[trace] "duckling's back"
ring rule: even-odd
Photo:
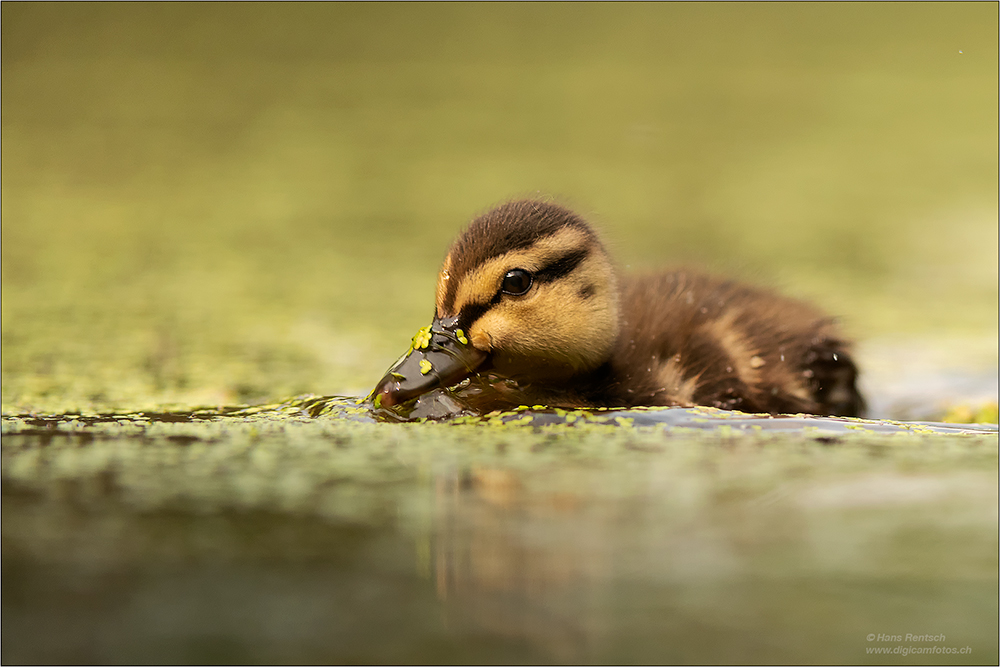
[[[611,361],[613,382],[603,402],[625,405],[703,405],[752,412],[832,414],[857,417],[864,409],[864,402],[856,387],[857,370],[846,341],[840,337],[832,320],[804,303],[760,289],[690,271],[623,278],[621,289],[621,326],[618,343]]]

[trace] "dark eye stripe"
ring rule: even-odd
[[[539,282],[550,282],[566,276],[575,270],[578,266],[590,253],[590,248],[579,248],[568,253],[544,266],[534,274],[535,280]]]
[[[535,282],[551,282],[567,275],[576,269],[583,260],[590,254],[590,249],[582,248],[570,252],[549,263],[533,274]],[[468,303],[462,307],[458,317],[458,321],[462,327],[467,329],[495,305],[500,302],[503,296],[503,291],[499,289],[489,303]]]
[[[444,303],[447,311],[453,305],[459,280],[470,271],[491,259],[513,251],[530,248],[539,241],[569,229],[577,231],[590,241],[596,243],[596,237],[584,220],[571,211],[553,203],[531,200],[507,202],[475,219],[452,246],[451,255],[453,263],[451,267],[452,280],[446,288]]]
[[[467,331],[471,328],[472,324],[488,311],[500,299],[494,299],[492,303],[485,304],[483,303],[470,303],[465,305],[461,310],[459,314],[458,321],[459,325]]]

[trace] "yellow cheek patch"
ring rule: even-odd
[[[609,264],[599,255],[584,261],[573,275],[553,282],[539,283],[530,295],[522,298],[504,299],[481,317],[472,328],[472,338],[476,347],[484,350],[540,360],[550,360],[579,370],[596,366],[607,357],[614,342],[618,326],[618,310],[614,278]],[[598,286],[592,298],[580,299],[581,286]]]
[[[474,347],[485,352],[490,352],[492,349],[492,340],[489,335],[485,332],[482,326],[477,323],[470,331],[469,336]]]

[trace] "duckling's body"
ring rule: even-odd
[[[546,202],[517,201],[503,205],[474,220],[452,246],[438,278],[435,320],[372,392],[382,406],[407,402],[432,389],[451,386],[470,378],[457,392],[461,400],[480,411],[540,404],[556,407],[709,406],[753,412],[859,415],[864,403],[855,386],[856,368],[832,321],[806,304],[759,289],[685,270],[619,279],[596,234],[583,220],[567,209]]]
[[[594,405],[669,405],[703,405],[749,412],[800,413],[855,415],[860,411],[860,398],[854,388],[856,372],[844,342],[838,338],[831,322],[807,305],[740,284],[688,271],[675,272],[624,279],[621,290],[621,320],[619,336],[608,364],[606,384],[595,393]]]

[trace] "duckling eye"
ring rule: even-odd
[[[531,288],[533,281],[532,275],[528,271],[521,269],[514,269],[506,273],[501,288],[504,293],[517,296],[525,294]]]

